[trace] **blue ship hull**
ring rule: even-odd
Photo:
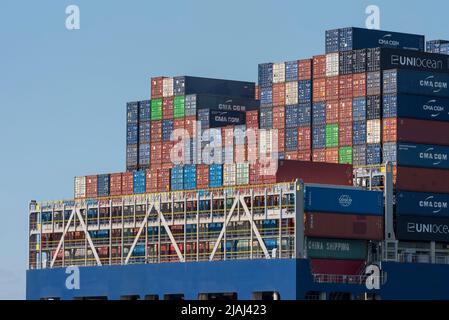
[[[334,292],[351,293],[354,297],[366,293],[374,293],[384,300],[424,299],[435,300],[449,300],[449,265],[414,264],[383,262],[382,269],[386,276],[386,281],[378,290],[368,290],[365,285],[355,284],[347,284],[317,283],[313,281],[308,260],[300,260],[251,260],[183,263],[148,264],[120,266],[88,267],[79,267],[79,289],[67,289],[66,280],[69,276],[64,269],[27,270],[27,299],[55,298],[68,299],[83,297],[106,297],[110,299],[119,299],[123,296],[138,295],[142,298],[148,295],[157,295],[162,299],[165,294],[184,294],[185,299],[196,300],[199,293],[225,293],[236,292],[239,300],[251,300],[253,292],[279,292],[281,300],[304,300],[307,293],[312,291],[329,293]]]

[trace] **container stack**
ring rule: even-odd
[[[449,41],[447,40],[432,40],[426,42],[426,52],[433,53],[435,53],[449,55]]]

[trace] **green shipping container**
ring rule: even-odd
[[[185,96],[175,96],[173,101],[173,105],[174,111],[173,109],[174,114],[174,118],[181,118],[185,116]]]
[[[366,259],[367,255],[367,241],[363,240],[336,239],[314,238],[307,238],[306,244],[308,257],[310,258],[325,259],[359,260]]]
[[[329,124],[327,125],[326,126],[326,148],[338,147],[339,139],[339,128],[338,124]]]
[[[339,150],[339,163],[342,164],[352,164],[353,160],[352,158],[353,152],[353,148],[351,147],[341,147]]]
[[[155,99],[151,101],[151,120],[157,121],[158,120],[162,120],[162,99]]]

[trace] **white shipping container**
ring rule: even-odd
[[[173,78],[169,77],[171,78],[164,78],[163,81],[163,97],[169,97],[173,96],[173,89],[174,87]]]
[[[260,147],[260,154],[264,154],[271,153],[273,150],[273,141],[272,132],[269,130],[260,130],[260,141],[259,139]]]
[[[223,167],[223,186],[235,186],[236,184],[236,164],[234,163],[232,164],[224,164]]]
[[[74,190],[75,198],[82,198],[86,197],[86,177],[82,176],[84,177],[75,177],[75,183]]]
[[[273,83],[281,83],[285,82],[285,63],[283,62],[281,63],[274,63],[273,66]]]
[[[236,184],[239,185],[245,185],[249,184],[249,163],[237,163],[236,168]]]
[[[380,119],[376,119],[374,120],[368,120],[367,123],[367,143],[369,144],[380,143],[381,141],[381,121]]]
[[[338,52],[336,53],[331,53],[326,55],[326,75],[327,77],[334,76],[338,76],[339,74],[339,54]]]
[[[286,82],[285,87],[285,93],[286,105],[293,105],[298,104],[298,83],[297,81],[293,81],[291,82]]]

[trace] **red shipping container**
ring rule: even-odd
[[[152,121],[151,124],[151,137],[150,135],[151,142],[160,142],[162,139],[162,121],[160,120],[156,121]]]
[[[173,103],[173,97],[166,97],[168,98],[163,98],[163,106],[162,111],[163,119],[172,119],[174,114]]]
[[[332,238],[353,239],[376,240],[383,240],[384,236],[384,220],[383,216],[360,215],[356,215],[332,213],[306,213],[305,226],[305,235],[309,237]]]
[[[298,152],[296,151],[289,151],[285,153],[285,160],[298,160]]]
[[[161,164],[162,160],[162,144],[161,142],[157,142],[152,144],[151,143],[150,160],[151,166],[154,164]]]
[[[184,118],[180,118],[178,119],[174,119],[174,126],[173,124],[174,130],[180,129],[184,129],[185,127],[185,122]]]
[[[397,170],[396,187],[398,190],[405,191],[438,193],[449,193],[449,170],[439,169],[433,169],[409,167],[404,167],[398,166]]]
[[[310,150],[308,151],[298,151],[298,160],[301,161],[311,161],[311,154]]]
[[[122,195],[122,173],[116,173],[110,175],[110,195],[113,196],[117,196]]]
[[[273,107],[272,111],[273,113],[272,120],[273,118],[273,128],[276,129],[284,129],[285,127],[285,108],[284,106],[281,106],[277,107]]]
[[[246,146],[247,154],[246,152],[246,157],[247,161],[254,162],[258,160],[259,156],[258,149],[258,145],[256,144],[247,144]]]
[[[133,188],[133,172],[126,172],[122,174],[122,194],[125,195],[132,195],[134,191]]]
[[[278,152],[284,152],[285,150],[285,129],[277,129],[278,139]]]
[[[397,118],[384,118],[383,121],[383,129],[382,134],[383,142],[396,142],[397,140]]]
[[[342,260],[320,259],[310,259],[310,264],[311,272],[316,275],[323,275],[323,279],[321,280],[325,281],[326,277],[324,275],[360,275],[364,270],[365,264],[365,260]]]
[[[247,161],[247,145],[245,144],[234,144],[233,154],[234,156],[234,162],[238,163],[242,163],[246,161]]]
[[[298,130],[298,150],[303,151],[309,151],[310,153],[311,145],[311,128],[309,127],[299,127]]]
[[[252,186],[253,185],[261,184],[261,179],[259,169],[260,171],[260,165],[257,163],[253,163],[255,164],[250,164],[249,169],[249,182]]]
[[[186,129],[188,133],[190,138],[195,138],[197,134],[196,122],[196,116],[187,116],[189,117],[185,117],[185,129]]]
[[[147,169],[146,172],[146,192],[149,193],[154,193],[158,191],[158,187],[157,183],[158,181],[158,175],[159,169],[155,169],[153,168],[151,169]]]
[[[334,163],[338,164],[339,162],[339,155],[338,148],[327,148],[325,152],[326,156],[326,162],[329,163]]]
[[[336,185],[352,185],[353,179],[352,165],[345,165],[325,163],[315,163],[307,161],[279,160],[278,162],[278,166],[273,183],[291,182],[300,179],[305,183],[335,184]],[[273,176],[267,175],[263,178],[272,181]]]
[[[328,101],[326,104],[326,124],[329,124],[338,123],[339,117],[339,101],[337,100],[333,101]]]
[[[166,192],[170,191],[170,169],[160,169],[158,173],[158,192]]]
[[[326,55],[319,55],[313,57],[313,79],[322,78],[326,76]]]
[[[223,147],[228,148],[233,148],[234,144],[234,126],[225,126],[227,127],[222,127],[221,130],[222,143]]]
[[[397,123],[397,141],[405,142],[438,145],[449,145],[449,122],[432,121],[411,119],[399,119]]]
[[[339,98],[339,78],[338,76],[334,76],[332,77],[327,77],[326,80],[326,84],[325,88],[326,92],[326,100],[338,100]]]
[[[325,149],[314,149],[312,155],[312,161],[315,162],[326,162],[326,153]]]
[[[320,79],[317,79],[313,80],[313,102],[318,102],[325,101],[326,99],[326,79],[324,78]]]
[[[359,73],[353,75],[353,97],[361,97],[366,96],[366,73]]]
[[[285,83],[274,83],[272,87],[272,102],[273,106],[281,106],[285,105]]]
[[[354,76],[350,75],[339,76],[339,93],[340,99],[345,99],[352,98],[353,94],[353,77]]]
[[[298,80],[310,80],[312,77],[312,59],[305,59],[303,60],[299,60],[298,63]]]
[[[339,101],[339,124],[348,122],[352,122],[352,99],[344,99]]]
[[[255,100],[260,100],[260,88],[257,84],[255,87]]]
[[[255,111],[247,111],[246,114],[246,127],[249,128],[253,128],[257,129],[259,126],[259,111],[257,110],[253,110]]]
[[[352,122],[344,122],[339,124],[339,145],[340,147],[345,146],[352,146],[353,138],[352,136],[353,124]]]
[[[196,166],[197,174],[197,188],[200,189],[207,189],[209,186],[209,166],[207,165],[202,164]]]
[[[164,142],[162,145],[162,150],[161,161],[163,164],[168,163],[172,164],[171,155],[171,151],[174,145],[174,142],[168,141],[169,142]]]
[[[157,167],[160,169],[172,169],[174,166],[174,164],[170,162],[165,162],[167,163],[163,163],[159,166]]]
[[[165,77],[155,77],[151,78],[151,98],[154,99],[158,99],[163,97],[163,81]]]
[[[96,175],[92,175],[90,176],[86,176],[86,197],[97,197],[98,191],[98,187],[97,182],[98,184],[98,179]]]

